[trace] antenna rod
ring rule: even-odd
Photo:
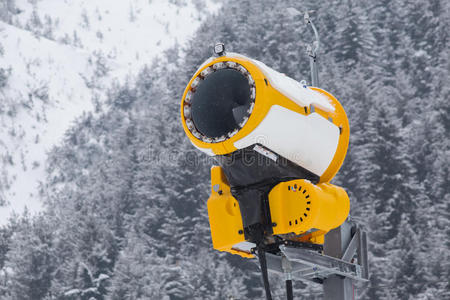
[[[310,58],[311,82],[312,86],[318,87],[319,83],[318,73],[317,60],[317,53],[320,45],[320,41],[318,32],[316,28],[311,19],[309,14],[314,12],[314,10],[307,10],[302,13],[293,7],[286,8],[288,14],[292,17],[300,16],[303,14],[304,20],[306,25],[310,24],[313,30],[315,37],[315,41],[310,44],[307,44],[306,52]]]
[[[304,19],[306,24],[310,24],[313,30],[315,36],[315,40],[312,44],[308,44],[307,47],[307,54],[308,54],[310,58],[310,62],[311,78],[312,86],[318,87],[319,83],[318,73],[317,60],[317,52],[319,48],[320,44],[320,41],[318,32],[315,26],[310,18],[309,13],[310,12],[306,11],[304,13]]]

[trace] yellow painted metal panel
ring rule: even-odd
[[[272,222],[277,223],[273,230],[273,234],[281,234],[294,233],[298,235],[307,232],[308,230],[315,229],[326,232],[341,225],[347,217],[350,209],[350,204],[348,196],[344,189],[328,183],[324,183],[315,185],[307,180],[299,179],[280,183],[273,188],[269,194],[269,203]]]
[[[232,249],[233,245],[245,241],[243,230],[243,226],[238,201],[231,195],[229,186],[223,171],[219,166],[214,166],[211,170],[211,194],[207,203],[213,247],[218,250],[222,251],[226,251],[234,254],[238,254],[244,257],[253,257],[253,255],[234,249]]]

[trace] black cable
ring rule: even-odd
[[[292,280],[286,280],[286,288],[287,300],[293,300],[293,293]]]
[[[265,252],[263,248],[264,247],[258,246],[257,250],[258,252],[258,256],[261,268],[261,272],[262,274],[265,291],[267,300],[272,300],[272,296],[271,295],[269,282],[268,277],[267,265],[265,253]]]

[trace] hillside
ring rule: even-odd
[[[46,154],[61,141],[64,133],[78,117],[87,112],[99,113],[110,88],[128,81],[132,81],[142,66],[150,63],[170,47],[176,46],[181,48],[183,44],[210,12],[214,11],[218,6],[207,1],[120,1],[113,4],[109,1],[11,1],[1,2],[0,7],[5,6],[0,16],[0,71],[2,83],[0,87],[0,165],[0,204],[6,204],[0,211],[0,222],[5,223],[12,209],[20,213],[25,205],[32,211],[39,211],[41,207],[39,199],[41,192],[40,186],[45,176]]]

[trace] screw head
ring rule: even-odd
[[[224,55],[225,51],[225,45],[222,43],[216,43],[214,47],[214,53],[219,56],[220,56]]]

